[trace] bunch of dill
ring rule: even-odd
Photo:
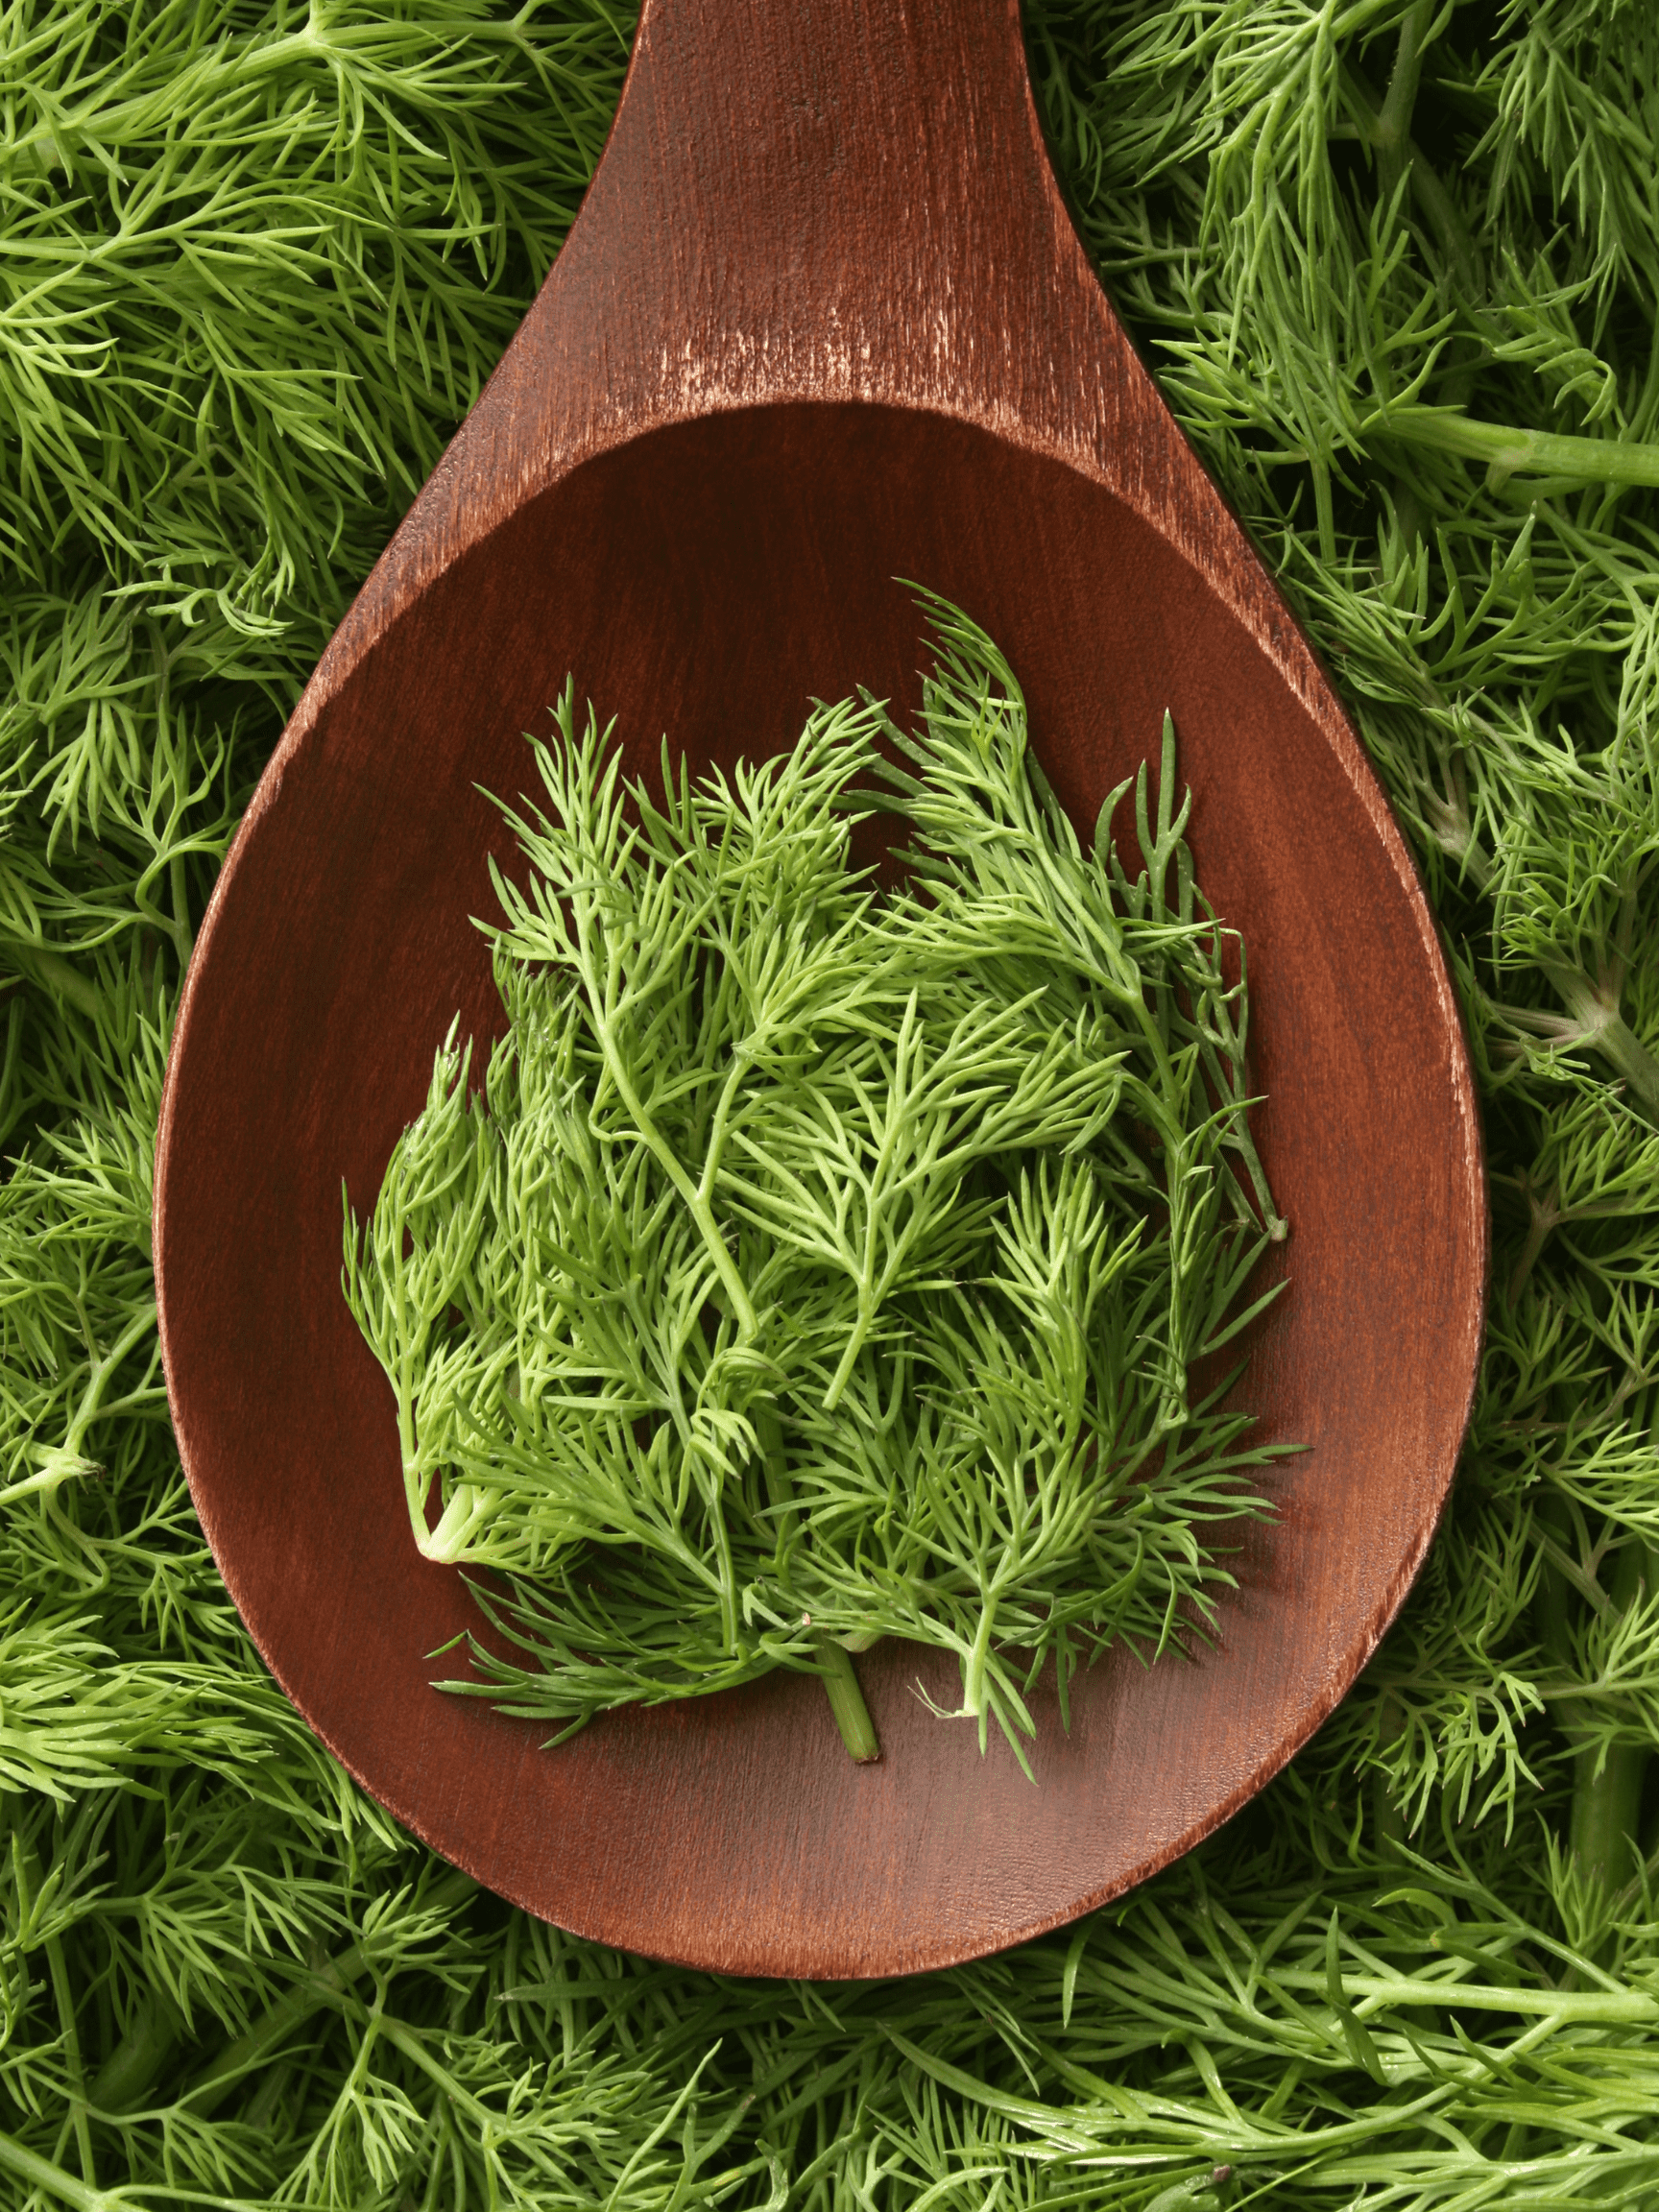
[[[1652,1884],[1659,1695],[1656,1142],[1644,1070],[1659,1040],[1659,24],[1645,0],[1032,0],[1026,15],[1042,108],[1089,241],[1177,410],[1322,644],[1412,841],[1455,963],[1482,1091],[1495,1207],[1494,1303],[1478,1416],[1440,1539],[1407,1609],[1326,1732],[1218,1839],[1117,1907],[1002,1959],[913,1983],[842,1989],[737,1984],[619,1957],[523,1919],[429,1861],[334,1767],[264,1676],[212,1571],[171,1450],[148,1314],[151,1129],[177,978],[235,814],[323,638],[555,253],[618,93],[631,23],[596,0],[493,9],[471,0],[12,0],[0,11],[0,645],[4,645],[0,1279],[0,2200],[18,2212],[185,2203],[439,2208],[720,2205],[736,2212],[1061,2207],[1644,2205],[1659,2187],[1659,1918]]]
[[[874,701],[817,709],[791,754],[695,782],[664,759],[664,802],[620,781],[621,753],[565,690],[554,741],[535,747],[547,805],[515,821],[530,888],[496,874],[495,981],[511,1022],[476,1101],[453,1039],[439,1051],[427,1104],[396,1146],[366,1230],[347,1212],[345,1294],[393,1389],[412,1536],[425,1557],[495,1573],[509,1595],[479,1600],[529,1657],[517,1664],[472,1641],[480,1687],[571,1734],[598,1711],[728,1689],[778,1666],[820,1672],[853,1756],[878,1750],[848,1655],[891,1635],[953,1653],[982,1750],[994,1718],[1024,1764],[1031,1685],[1052,1665],[1064,1716],[1071,1671],[1125,1634],[1152,1648],[1210,1618],[1227,1572],[1205,1543],[1210,1525],[1266,1510],[1224,1375],[1194,1404],[1189,1372],[1228,1345],[1283,1285],[1245,1304],[1239,1293],[1269,1240],[1282,1234],[1247,1128],[1244,981],[1228,982],[1184,839],[1168,718],[1156,803],[1142,764],[1135,815],[1144,865],[1131,883],[1110,834],[1118,789],[1086,854],[1029,751],[1021,689],[993,641],[954,607],[929,601],[940,652],[911,737]],[[887,798],[919,831],[906,884],[883,898],[848,866],[855,809]]]

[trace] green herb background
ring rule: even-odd
[[[1421,861],[1456,968],[1483,1092],[1495,1206],[1494,1301],[1482,1389],[1448,1521],[1417,1592],[1359,1687],[1306,1755],[1222,1836],[1119,1906],[1004,1959],[906,1984],[740,1984],[625,1959],[523,1919],[416,1849],[323,1755],[264,1676],[203,1548],[170,1439],[156,1347],[149,1237],[152,1141],[171,1008],[219,858],[305,672],[546,272],[598,153],[622,77],[630,23],[606,4],[12,0],[0,6],[0,2201],[82,2207],[193,2201],[367,2206],[855,2207],[1659,2205],[1659,1912],[1650,1879],[1659,1719],[1659,10],[1632,1],[1031,0],[1028,31],[1051,134],[1092,248],[1181,416],[1331,661]]]

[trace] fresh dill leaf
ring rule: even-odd
[[[525,1659],[475,1639],[473,1690],[566,1732],[610,1706],[722,1690],[780,1665],[819,1672],[888,1635],[953,1653],[982,1748],[993,1719],[1014,1743],[1035,1732],[1025,1694],[1051,1662],[1064,1706],[1070,1671],[1123,1636],[1155,1655],[1210,1622],[1229,1575],[1210,1532],[1271,1507],[1251,1476],[1270,1460],[1219,1379],[1190,1385],[1281,1288],[1245,1289],[1265,1246],[1283,1234],[1247,1131],[1244,991],[1193,880],[1167,720],[1159,781],[1133,781],[1141,867],[1132,880],[1110,835],[1118,790],[1086,854],[1029,755],[1023,697],[997,647],[955,609],[928,601],[941,648],[911,736],[872,701],[817,709],[792,754],[693,783],[664,754],[662,804],[620,781],[620,755],[566,687],[553,740],[535,747],[546,804],[511,817],[530,871],[527,888],[497,872],[496,980],[511,1022],[476,1098],[454,1037],[439,1050],[426,1107],[396,1147],[369,1224],[347,1217],[345,1293],[393,1388],[411,1532],[423,1556],[497,1575],[512,1595],[479,1600]],[[847,866],[857,808],[902,808],[916,834],[907,884],[882,897]]]

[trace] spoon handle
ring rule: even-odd
[[[1017,0],[644,0],[628,77],[606,150],[565,245],[497,370],[334,638],[295,716],[305,727],[399,609],[512,513],[604,452],[672,423],[743,408],[847,401],[942,415],[981,427],[1009,446],[1050,456],[1111,492],[1177,550],[1245,627],[1340,752],[1355,754],[1339,708],[1279,593],[1140,362],[1092,267],[1048,160],[1027,70]]]
[[[645,0],[632,68],[609,150],[572,247],[600,249],[644,320],[679,342],[661,373],[701,411],[726,392],[748,403],[799,396],[1033,413],[1076,375],[1076,339],[1118,335],[1070,222],[1046,153],[1028,78],[1017,0]]]
[[[547,301],[588,292],[634,416],[642,400],[686,412],[810,397],[938,409],[998,428],[1085,433],[1120,410],[1125,383],[1142,376],[1075,233],[1049,162],[1031,91],[1016,0],[645,0],[633,63],[608,150]]]

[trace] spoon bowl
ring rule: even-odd
[[[179,1012],[157,1155],[156,1245],[164,1349],[179,1441],[205,1531],[253,1638],[296,1705],[354,1775],[427,1841],[503,1895],[585,1936],[721,1971],[851,1978],[936,1967],[1021,1940],[1118,1894],[1209,1833],[1278,1770],[1348,1690],[1408,1590],[1441,1510],[1470,1405],[1485,1284],[1484,1209],[1474,1085],[1431,917],[1388,808],[1314,656],[1129,348],[1072,232],[1041,143],[1012,0],[647,0],[613,135],[570,239],[513,347],[332,641],[260,786],[215,893]],[[478,1620],[460,1575],[418,1558],[404,1518],[392,1398],[340,1295],[343,1177],[362,1216],[453,1017],[483,1045],[503,1026],[478,918],[494,913],[487,861],[514,859],[492,793],[514,800],[565,675],[618,725],[630,774],[654,775],[663,731],[698,770],[791,744],[811,702],[868,685],[904,721],[920,700],[921,623],[901,576],[944,593],[990,630],[1022,680],[1042,764],[1085,833],[1107,791],[1155,751],[1166,707],[1176,716],[1199,880],[1249,949],[1257,1141],[1290,1230],[1290,1289],[1253,1331],[1246,1393],[1263,1439],[1311,1446],[1273,1474],[1278,1518],[1247,1527],[1214,1648],[1148,1668],[1119,1647],[1073,1685],[1070,1731],[1040,1689],[1031,1784],[1002,1743],[931,1716],[915,1688],[954,1703],[954,1663],[888,1643],[858,1661],[885,1756],[855,1768],[814,1679],[779,1673],[732,1695],[612,1715],[554,1752],[536,1727],[430,1688],[435,1648]]]

